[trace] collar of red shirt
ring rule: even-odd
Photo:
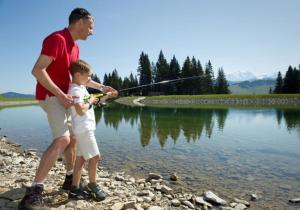
[[[71,34],[68,28],[64,28],[63,32],[66,34],[67,42],[71,44],[73,47],[75,44],[75,42],[72,36],[71,35]]]

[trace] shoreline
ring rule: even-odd
[[[38,104],[38,101],[36,100],[31,100],[17,101],[19,100],[13,101],[1,101],[0,99],[0,109],[1,107],[12,106],[16,106],[27,105],[31,105]]]
[[[122,97],[115,100],[116,102],[124,105],[137,106],[155,106],[159,105],[180,106],[194,105],[201,106],[205,106],[209,105],[214,106],[221,106],[219,105],[228,106],[295,106],[295,107],[300,105],[300,95],[287,97],[281,96],[283,97],[256,97],[252,96],[250,97],[238,95],[236,96],[229,96],[227,97],[215,95],[211,95],[207,96],[203,95],[180,95],[178,96],[152,96],[142,97],[138,96],[134,97]]]
[[[248,206],[253,202],[257,199],[257,195],[251,194],[246,201],[238,198],[225,199],[218,197],[211,191],[206,191],[201,195],[195,194],[181,190],[179,191],[171,188],[168,184],[170,178],[175,182],[180,181],[175,173],[173,177],[163,177],[159,174],[150,173],[147,178],[137,179],[122,172],[116,172],[110,173],[102,167],[98,167],[97,174],[97,181],[103,189],[108,195],[107,199],[103,202],[85,201],[69,201],[67,198],[67,192],[60,189],[61,185],[64,180],[65,169],[61,160],[59,160],[49,173],[45,182],[45,203],[52,209],[110,209],[114,210],[121,209],[135,209],[139,210],[146,209],[154,210],[171,209],[221,209],[228,210],[255,209],[255,202],[252,209]],[[0,175],[0,205],[6,209],[16,209],[25,192],[25,187],[30,185],[33,178],[40,159],[37,155],[34,149],[23,151],[20,145],[11,142],[4,137],[0,137]],[[88,175],[84,169],[83,176],[84,180],[87,181]]]

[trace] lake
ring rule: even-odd
[[[300,196],[300,108],[194,108],[165,108],[131,107],[115,104],[109,105],[95,110],[97,125],[96,136],[103,159],[101,163],[108,171],[123,171],[137,178],[145,178],[149,172],[160,173],[167,181],[171,174],[176,172],[180,179],[177,183],[170,182],[171,187],[177,190],[189,190],[199,195],[206,190],[211,190],[223,198],[230,200],[234,197],[249,200],[251,192],[262,197],[257,201],[252,203],[252,209],[294,209],[298,207],[288,205],[288,200]],[[4,135],[27,148],[36,148],[41,152],[45,150],[52,140],[45,113],[39,106],[24,106],[22,107],[12,107],[0,109],[0,136]]]

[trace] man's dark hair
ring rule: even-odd
[[[71,13],[69,17],[69,25],[74,23],[81,19],[88,19],[93,17],[91,15],[86,9],[82,8],[75,8]]]

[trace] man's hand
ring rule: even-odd
[[[72,99],[77,98],[78,98],[77,96],[73,96],[68,94],[62,94],[58,96],[58,98],[61,104],[67,107],[70,106],[74,105],[74,100]]]
[[[104,86],[103,91],[105,93],[111,98],[117,97],[118,95],[118,91],[113,88],[109,86]]]

